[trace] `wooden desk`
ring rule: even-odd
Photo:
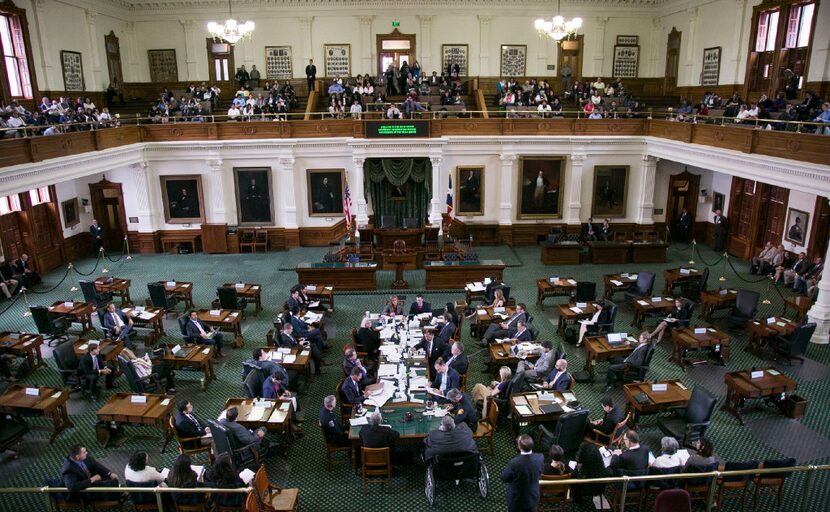
[[[613,298],[614,293],[627,291],[636,284],[637,278],[627,274],[624,275],[620,274],[609,274],[603,276],[605,290],[604,291],[604,298],[609,300]],[[611,281],[619,282],[621,284],[617,284]]]
[[[154,345],[161,337],[166,335],[163,323],[163,318],[165,313],[163,308],[145,307],[140,312],[134,307],[123,307],[122,311],[132,319],[135,327],[145,328],[150,330],[145,341],[146,345]]]
[[[552,281],[551,278],[547,278],[537,279],[536,283],[537,291],[537,299],[536,303],[543,311],[544,307],[544,299],[548,297],[562,296],[566,296],[570,297],[572,293],[576,291],[577,282],[573,278],[567,277],[558,277],[556,281]]]
[[[291,424],[291,412],[293,406],[291,400],[284,400],[280,399],[274,400],[258,399],[259,406],[255,407],[253,399],[231,398],[224,403],[223,415],[230,407],[235,407],[239,410],[236,422],[248,429],[255,430],[262,428],[269,432],[273,432],[285,435],[289,445],[292,439]]]
[[[400,437],[397,443],[414,444],[421,444],[430,431],[439,427],[442,418],[433,416],[424,416],[425,404],[407,402],[393,403],[389,402],[381,408],[384,423],[392,425],[394,429],[400,433]],[[358,449],[361,444],[359,433],[362,427],[349,426],[349,438],[354,449]],[[407,412],[412,413],[413,419],[409,421],[404,421]],[[353,409],[353,418],[355,412]]]
[[[74,317],[76,322],[81,323],[81,336],[87,332],[94,330],[92,323],[92,314],[95,310],[95,306],[91,303],[76,301],[56,301],[53,305],[48,308],[49,312],[69,317]]]
[[[0,398],[0,412],[17,413],[26,416],[48,417],[52,422],[51,435],[49,439],[49,444],[63,431],[67,428],[74,427],[74,425],[68,416],[66,405],[70,394],[69,389],[50,387],[31,387],[13,383]],[[25,390],[29,388],[39,389],[38,395],[27,395]]]
[[[376,290],[376,272],[378,268],[377,263],[359,263],[299,263],[295,268],[299,284],[303,285],[314,284],[321,286],[331,286],[340,291]]]
[[[511,422],[511,429],[514,436],[518,435],[521,427],[531,425],[548,423],[557,421],[562,414],[564,414],[564,410],[560,410],[547,413],[542,410],[541,406],[553,404],[563,405],[570,401],[575,401],[575,396],[572,392],[568,391],[564,393],[568,398],[567,400],[560,391],[545,390],[545,394],[549,394],[554,395],[555,399],[553,400],[548,399],[542,400],[537,392],[520,393],[512,394],[509,401],[512,421]],[[522,405],[530,408],[531,414],[521,414],[516,407]]]
[[[516,312],[516,308],[512,306],[505,307],[503,312],[495,314],[493,306],[482,306],[477,308],[474,316],[472,319],[472,323],[478,325],[478,329],[481,331],[482,335],[489,325],[494,322],[500,322],[508,320]]]
[[[262,347],[262,351],[268,354],[268,358],[280,364],[285,370],[296,372],[304,376],[304,393],[307,393],[312,378],[310,349],[297,347],[291,348],[289,352],[281,352],[277,347]],[[291,362],[285,362],[285,354],[293,355],[295,359]],[[272,357],[271,353],[275,354]]]
[[[193,348],[186,357],[178,357],[173,355],[172,351],[173,345],[168,345],[168,349],[165,353],[162,359],[170,364],[175,368],[192,368],[204,372],[204,377],[200,383],[203,391],[207,389],[208,384],[214,379],[213,362],[213,354],[214,350],[212,346],[199,345],[193,344],[182,344],[181,348]]]
[[[668,295],[672,294],[674,287],[692,279],[698,279],[701,277],[701,273],[695,268],[691,268],[679,267],[680,268],[667,269],[663,271],[663,274],[665,285],[663,293]],[[684,272],[688,269],[688,273]]]
[[[110,424],[114,423],[120,432],[123,425],[153,426],[161,428],[164,441],[161,448],[162,454],[173,435],[170,426],[169,418],[173,413],[176,402],[175,397],[158,394],[138,394],[117,392],[97,412],[97,417],[102,424],[96,425],[96,434],[99,442],[108,447],[112,437],[110,428]],[[144,397],[144,403],[133,402],[134,397]]]
[[[248,302],[253,302],[255,305],[255,313],[262,311],[261,295],[262,287],[260,284],[254,283],[225,283],[221,287],[235,289],[238,297],[246,298]]]
[[[631,246],[631,242],[599,241],[590,241],[586,243],[589,247],[591,260],[592,264],[623,264],[629,262],[629,251]]]
[[[499,281],[503,280],[503,272],[506,265],[500,260],[483,260],[479,261],[469,261],[453,262],[433,261],[424,263],[425,275],[425,289],[463,289],[467,283],[476,282],[483,282],[486,277],[494,277]]]
[[[745,350],[760,357],[766,357],[764,346],[766,338],[782,336],[786,336],[792,333],[799,327],[798,323],[782,317],[773,317],[757,320],[749,320],[747,323],[747,333],[748,343]]]
[[[586,357],[585,370],[590,374],[592,381],[594,377],[594,367],[596,362],[617,357],[624,358],[628,356],[634,349],[634,345],[632,344],[616,347],[612,347],[609,343],[606,335],[598,336],[586,336],[584,342],[586,349]]]
[[[179,245],[182,244],[190,244],[193,253],[201,251],[201,233],[174,233],[168,232],[160,237],[160,242],[162,247],[162,251],[175,254]]]
[[[241,329],[241,320],[242,316],[241,311],[237,310],[223,309],[216,310],[204,309],[197,310],[197,318],[207,325],[215,328],[220,331],[231,332],[234,336],[234,347],[239,348],[244,347],[244,340]],[[218,315],[211,314],[211,311],[217,311]]]
[[[392,250],[395,241],[400,240],[404,241],[408,250],[415,250],[419,248],[423,249],[423,242],[424,228],[407,229],[397,228],[383,228],[374,230],[374,234],[376,238],[376,246],[380,253]]]
[[[43,341],[43,336],[36,334],[28,334],[16,332],[8,332],[4,331],[0,333],[0,353],[8,353],[20,357],[26,358],[28,365],[28,371],[25,376],[29,375],[39,368],[43,366],[43,361],[41,349]]]
[[[123,306],[131,303],[130,292],[131,280],[106,276],[102,276],[97,278],[94,282],[96,292],[101,293],[109,293],[120,298],[122,307]]]
[[[786,315],[788,306],[796,311],[795,319],[797,321],[802,321],[813,304],[813,300],[805,296],[799,296],[790,296],[784,298],[784,309],[781,315]]]
[[[712,315],[716,310],[725,308],[735,303],[737,295],[737,290],[718,289],[701,292],[700,296],[701,300],[701,309],[699,318],[711,321]]]
[[[194,307],[192,298],[193,290],[193,282],[164,281],[160,281],[158,282],[164,285],[165,293],[168,297],[173,296],[180,296],[185,302],[185,309],[189,309]]]
[[[404,269],[408,268],[412,269],[416,268],[417,253],[410,251],[401,253],[387,252],[383,253],[384,269],[389,265],[393,265],[395,270],[395,279],[391,286],[394,289],[404,289],[409,287],[407,282],[404,279]]]
[[[102,356],[106,364],[113,369],[114,374],[118,375],[120,368],[117,362],[117,357],[122,351],[124,347],[123,340],[116,341],[110,340],[92,340],[84,338],[80,338],[73,342],[73,349],[77,357],[80,358],[89,351],[89,346],[94,343],[98,343],[100,350],[99,355]]]
[[[572,242],[565,241],[557,243],[541,242],[541,262],[545,265],[576,265],[580,264],[581,246],[579,242]]]
[[[674,307],[674,298],[660,297],[660,302],[654,302],[650,296],[643,299],[633,299],[632,304],[634,311],[634,316],[631,325],[641,329],[644,321],[647,315],[656,313],[669,314]]]
[[[631,413],[630,427],[634,428],[640,416],[659,413],[673,407],[686,405],[691,397],[691,391],[679,380],[672,380],[650,381],[638,383],[626,384],[623,389],[627,405],[625,413]],[[633,398],[643,392],[648,398],[648,403],[640,404]],[[652,391],[652,384],[667,384],[667,391]]]
[[[328,312],[334,312],[334,290],[333,286],[319,286],[312,284],[306,284],[303,291],[310,300],[315,301],[319,301],[321,305],[326,304]]]
[[[666,262],[666,254],[668,246],[665,242],[660,241],[656,242],[633,242],[631,245],[631,263],[662,263]]]
[[[515,369],[521,359],[512,353],[513,343],[507,342],[503,343],[493,343],[489,345],[490,363],[490,373],[492,378],[497,380],[498,376],[498,371],[501,366],[507,366]],[[539,358],[539,351],[541,351],[541,342],[532,342],[537,351],[528,354],[525,360],[533,362]]]
[[[570,308],[577,308],[576,303],[561,304],[557,305],[558,323],[557,333],[563,333],[568,323],[573,323],[579,321],[577,320],[592,318],[596,310],[596,303],[588,302],[585,307],[579,308],[583,312],[578,313]]]
[[[743,415],[745,402],[751,399],[764,398],[782,408],[785,394],[796,390],[797,382],[774,369],[766,368],[754,370],[763,372],[763,377],[751,379],[751,370],[746,370],[727,373],[724,377],[727,388],[727,395],[725,403],[720,410],[730,413],[736,417],[741,425],[745,425]]]
[[[697,362],[688,362],[685,358],[687,351],[709,348],[724,367],[730,358],[729,343],[730,345],[730,337],[725,333],[715,328],[701,328],[706,330],[700,334],[695,334],[695,328],[691,327],[682,329],[674,329],[671,331],[672,343],[672,353],[671,360],[674,362],[685,372],[685,366],[689,364],[693,365]]]

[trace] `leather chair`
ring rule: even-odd
[[[746,323],[756,315],[758,302],[760,297],[760,293],[744,289],[740,289],[737,293],[735,305],[731,308],[728,316],[728,320],[731,326],[736,329],[745,329]]]
[[[219,301],[220,309],[239,310],[244,310],[247,304],[247,299],[238,297],[236,289],[232,287],[219,287],[217,290],[217,294]]]
[[[740,492],[741,498],[741,511],[745,510],[745,503],[750,481],[754,479],[754,475],[740,475],[738,476],[724,476],[718,479],[718,489],[716,501],[718,510],[723,510],[722,506],[722,502],[724,495],[733,494]],[[728,462],[719,468],[722,471],[731,471],[750,470],[757,469],[759,465],[758,461],[749,461],[747,462]]]
[[[676,478],[664,478],[666,479],[650,480],[646,481],[643,488],[644,495],[643,502],[647,510],[652,495],[657,495],[668,489],[674,489],[678,487],[678,482]],[[682,466],[678,466],[665,468],[653,466],[649,468],[648,475],[652,476],[669,475],[682,473]]]
[[[166,314],[170,313],[175,306],[180,301],[175,295],[167,295],[165,288],[165,284],[160,282],[152,282],[147,284],[150,301],[153,307],[162,308]]]
[[[654,512],[691,512],[691,498],[688,492],[682,489],[670,489],[664,491],[657,495],[654,506]]]
[[[613,332],[618,309],[618,306],[613,302],[606,300],[605,305],[609,312],[608,321],[606,322],[597,322],[596,324],[588,325],[587,335],[594,336],[606,333]]]
[[[805,353],[816,327],[816,323],[807,323],[800,326],[792,333],[787,337],[780,336],[774,340],[772,346],[777,359],[778,357],[785,358],[790,365],[793,359],[798,360],[803,364],[805,359],[801,355]]]
[[[718,400],[701,386],[696,386],[693,390],[689,401],[685,407],[677,407],[671,408],[672,414],[668,416],[658,418],[657,425],[664,434],[675,438],[684,446],[693,447],[695,442],[705,435],[706,430],[710,424],[712,415]]]
[[[151,492],[129,492],[128,495],[135,511],[148,511],[153,512],[158,510],[158,506],[155,493]],[[139,487],[151,489],[155,488],[158,484],[154,481],[144,482],[134,482],[126,479],[125,484],[126,487]],[[163,502],[165,498],[170,499],[170,494],[162,494]]]
[[[59,492],[55,493],[50,492],[48,495],[53,509],[59,512],[65,510],[82,511],[86,511],[87,507],[78,493]],[[63,480],[59,478],[50,478],[43,481],[44,487],[51,487],[56,488],[65,487]]]
[[[98,309],[104,308],[112,299],[112,293],[107,292],[98,293],[96,289],[94,281],[84,280],[80,280],[79,283],[85,301],[94,305]]]
[[[695,311],[696,305],[694,301],[684,298],[680,298],[681,301],[687,314],[687,318],[684,320],[680,320],[671,328],[682,329],[689,327]]]
[[[53,355],[64,384],[76,389],[80,384],[80,379],[78,375],[79,360],[74,350],[73,342],[69,341],[57,345],[53,351]]]
[[[646,376],[655,351],[655,345],[649,345],[645,356],[643,366],[627,366],[623,372],[623,382],[628,383],[636,381],[640,382],[646,380]]]
[[[707,290],[707,284],[710,273],[710,269],[706,267],[697,279],[690,279],[684,280],[681,284],[681,295],[686,298],[693,301],[698,302],[700,301],[700,294]]]
[[[246,397],[250,399],[262,397],[263,376],[261,371],[250,371],[245,378],[243,385],[244,385]]]
[[[626,302],[630,302],[651,296],[655,279],[655,274],[650,272],[642,271],[638,273],[637,279],[632,289],[624,294]]]
[[[380,229],[393,229],[397,227],[397,220],[396,216],[392,215],[385,215],[381,217],[381,224]]]
[[[591,302],[596,300],[596,283],[588,281],[578,281],[576,286],[575,297],[575,302]]]
[[[13,413],[5,413],[3,422],[0,422],[0,453],[10,449],[14,444],[28,433],[30,429],[28,425],[19,414]],[[18,456],[15,453],[15,458]]]
[[[44,335],[48,346],[52,346],[53,343],[68,338],[66,333],[67,329],[70,324],[64,316],[51,313],[46,306],[30,306],[30,312],[38,330],[38,333]]]
[[[586,408],[562,414],[556,423],[553,431],[549,430],[545,425],[540,425],[539,430],[540,436],[539,445],[548,447],[554,444],[559,445],[563,450],[566,457],[573,458],[581,445],[588,422],[588,416],[589,412]]]
[[[183,343],[188,344],[198,344],[200,340],[197,335],[188,335],[186,326],[189,319],[189,312],[184,312],[186,313],[177,318],[177,322],[182,338]]]
[[[104,339],[112,339],[112,329],[105,327],[104,322],[105,314],[105,310],[99,308],[96,312],[98,317],[99,325],[102,331]]]
[[[510,409],[508,405],[509,397],[517,393],[521,393],[524,385],[524,372],[516,372],[505,389],[502,396],[493,398],[492,401],[499,409],[502,415],[506,416]]]
[[[231,457],[235,467],[252,469],[259,466],[259,443],[254,443],[234,449],[232,445],[226,428],[219,423],[213,420],[208,420],[213,441],[213,453],[216,458],[223,453],[228,453]]]
[[[211,445],[203,445],[201,437],[182,437],[179,433],[175,426],[175,420],[174,415],[171,415],[168,420],[169,428],[179,445],[179,452],[184,455],[188,455],[194,458],[201,453],[207,453],[208,455],[209,462],[212,461],[211,450]]]

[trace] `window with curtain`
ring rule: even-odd
[[[33,99],[33,94],[26,49],[26,45],[23,31],[20,16],[7,13],[0,13],[0,42],[2,49],[6,82],[10,96],[29,99]]]
[[[18,194],[14,194],[9,196],[0,197],[0,215],[8,214],[15,211],[21,211],[21,206]]]

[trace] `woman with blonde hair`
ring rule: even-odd
[[[494,398],[507,398],[503,394],[511,380],[512,376],[512,372],[510,368],[506,366],[502,366],[499,370],[500,381],[492,381],[488,387],[478,382],[474,387],[471,394],[474,405],[480,400],[483,401],[482,417],[486,419],[489,401]]]

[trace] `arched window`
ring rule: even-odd
[[[33,100],[36,92],[35,77],[32,68],[32,59],[25,10],[17,7],[9,0],[0,4],[0,50],[2,54],[3,62],[0,68],[0,88],[2,92],[3,100],[7,103],[13,99]]]

